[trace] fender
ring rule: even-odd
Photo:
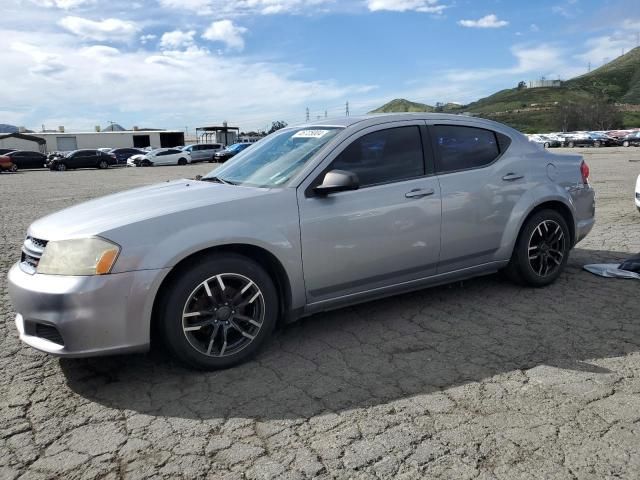
[[[543,203],[555,201],[561,203],[567,207],[571,213],[573,225],[571,226],[576,232],[576,212],[574,203],[570,194],[559,185],[551,182],[539,184],[522,196],[512,211],[502,236],[500,246],[495,255],[495,259],[501,261],[510,260],[516,241],[526,219],[533,210]]]

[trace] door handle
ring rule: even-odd
[[[420,198],[432,195],[436,192],[435,191],[432,187],[431,189],[414,189],[406,193],[405,196],[407,198]]]
[[[513,181],[518,180],[524,178],[524,175],[521,175],[514,173],[511,172],[502,177],[502,180],[505,181]]]

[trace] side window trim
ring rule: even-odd
[[[503,134],[490,129],[479,126],[460,123],[431,123],[426,125],[430,133],[429,137],[431,142],[434,157],[434,173],[439,176],[461,172],[477,170],[487,168],[493,165],[500,160],[511,144],[511,140],[508,136],[504,135],[508,140],[507,146],[503,149],[500,144],[498,136]],[[495,140],[499,153],[490,163],[475,167],[444,171],[441,169],[442,161],[440,151],[437,147],[437,136],[435,126],[462,127],[473,128],[490,132],[494,135]]]
[[[435,173],[428,173],[434,168],[432,161],[430,166],[426,155],[429,150],[425,149],[426,142],[431,143],[427,136],[427,131],[423,123],[417,123],[394,125],[392,123],[384,124],[380,124],[373,127],[366,128],[354,133],[339,146],[336,151],[331,153],[331,160],[327,166],[323,168],[317,176],[309,184],[305,190],[305,197],[310,198],[316,196],[312,189],[320,184],[327,172],[331,170],[333,164],[338,157],[353,143],[370,134],[397,128],[410,127],[414,127],[418,128],[419,137],[422,146],[421,150],[422,156],[423,174],[412,177],[399,179],[363,186],[359,190],[402,182],[431,176]]]

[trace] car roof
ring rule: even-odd
[[[479,127],[508,132],[514,135],[522,135],[520,132],[502,123],[491,120],[469,115],[421,112],[409,113],[393,113],[373,114],[323,119],[318,120],[303,124],[285,127],[288,128],[298,128],[306,126],[321,127],[350,127],[358,124],[363,128],[389,122],[420,120],[440,122],[467,122],[471,125],[474,124]]]

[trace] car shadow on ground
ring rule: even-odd
[[[60,365],[70,388],[81,396],[109,407],[132,410],[145,414],[204,419],[237,417],[270,419],[305,418],[324,412],[371,406],[489,378],[499,374],[546,365],[601,374],[609,370],[589,363],[590,359],[620,356],[640,350],[640,325],[637,321],[638,281],[600,278],[581,270],[583,264],[621,261],[630,255],[626,253],[575,249],[572,254],[567,270],[555,284],[543,289],[520,288],[495,275],[390,298],[311,317],[281,329],[254,360],[229,370],[214,372],[199,372],[182,368],[158,353],[78,360],[62,359]]]

